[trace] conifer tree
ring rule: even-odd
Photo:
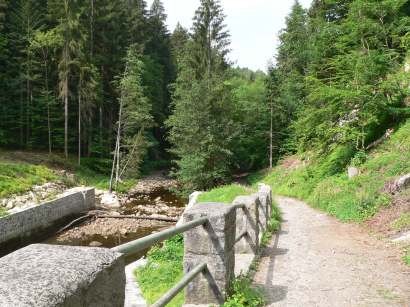
[[[219,1],[209,0],[202,0],[199,9],[195,12],[192,41],[186,45],[187,50],[180,62],[179,75],[176,82],[173,104],[174,110],[168,121],[170,129],[170,140],[173,146],[172,151],[177,157],[178,169],[176,173],[186,189],[205,189],[228,179],[230,167],[230,158],[232,154],[230,147],[232,140],[232,123],[229,118],[230,108],[230,92],[224,83],[227,64],[226,56],[228,52],[229,42],[229,36],[224,24],[224,16]]]
[[[119,82],[118,87],[120,92],[119,105],[119,112],[117,126],[117,135],[113,161],[110,185],[110,192],[115,187],[124,175],[137,176],[140,164],[148,146],[145,136],[146,130],[152,127],[153,121],[151,113],[151,105],[144,93],[142,85],[143,63],[137,46],[130,46],[127,53],[125,70]]]

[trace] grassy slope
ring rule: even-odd
[[[382,207],[390,205],[391,195],[381,192],[384,185],[402,175],[410,173],[410,121],[408,121],[385,143],[363,158],[366,159],[358,166],[361,174],[350,180],[348,179],[346,165],[334,174],[328,176],[323,170],[328,168],[328,164],[339,159],[337,150],[325,159],[313,160],[295,167],[287,167],[282,164],[276,167],[273,171],[266,174],[260,173],[255,175],[251,178],[251,182],[262,181],[271,185],[275,193],[295,197],[306,201],[313,206],[319,208],[344,221],[351,221],[360,222],[372,216]]]
[[[398,129],[389,140],[366,155],[362,154],[344,163],[340,163],[344,158],[346,151],[341,147],[327,157],[305,159],[305,163],[297,165],[292,162],[303,160],[301,156],[287,158],[271,172],[263,172],[253,175],[250,180],[253,184],[260,180],[271,185],[274,193],[298,198],[307,202],[314,207],[318,208],[334,216],[343,221],[362,222],[371,218],[383,208],[388,208],[392,202],[392,195],[382,191],[385,185],[410,172],[410,120]],[[398,232],[410,230],[410,213],[407,212],[391,223],[390,227]],[[346,168],[354,163],[359,168],[360,174],[349,181]],[[410,247],[408,247],[403,259],[410,266]],[[404,191],[402,197],[408,201]],[[329,169],[338,171],[329,172]]]
[[[47,182],[64,181],[71,185],[80,185],[93,186],[100,189],[108,189],[109,185],[109,171],[110,161],[98,159],[90,159],[84,158],[82,162],[82,166],[77,166],[75,159],[66,160],[60,156],[55,154],[50,156],[45,153],[0,151],[0,199],[15,194],[22,194],[30,190],[33,185],[43,184]],[[135,180],[127,180],[118,187],[118,191],[123,192],[127,191],[131,186],[135,184]],[[62,175],[61,172],[55,172],[65,170],[70,173],[74,174],[74,180],[67,182],[68,178]]]

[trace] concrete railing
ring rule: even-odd
[[[258,192],[252,195],[237,197],[232,204],[218,203],[196,203],[183,214],[183,224],[117,247],[113,249],[39,245],[32,245],[17,251],[0,259],[0,301],[12,306],[103,306],[124,306],[125,283],[124,262],[122,255],[133,253],[169,238],[178,233],[184,233],[184,278],[180,281],[153,306],[164,306],[179,292],[185,288],[185,304],[190,305],[206,305],[223,303],[229,294],[230,286],[235,274],[246,271],[259,250],[261,234],[266,230],[271,212],[272,198],[270,186],[260,185]]]
[[[272,200],[271,187],[261,184],[258,192],[249,196],[240,196],[235,199],[232,204],[218,203],[197,203],[191,209],[184,213],[184,222],[189,222],[196,219],[207,217],[209,222],[202,227],[193,228],[184,234],[184,270],[186,274],[200,263],[207,263],[207,269],[190,283],[185,291],[185,303],[192,306],[199,305],[222,304],[229,294],[229,288],[234,277],[241,272],[246,272],[260,249],[260,240],[263,233],[267,228],[272,208]]]

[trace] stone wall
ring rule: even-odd
[[[94,201],[95,197],[93,188],[75,188],[64,193],[60,198],[10,215],[2,218],[0,218],[0,245],[5,245],[8,241],[22,240],[25,238],[29,237],[33,234],[37,235],[48,228],[65,219],[88,211],[94,207]]]
[[[124,263],[122,256],[108,249],[101,248],[79,247],[59,246],[36,244],[25,247],[0,259],[0,306],[37,307],[52,307],[56,306],[63,307],[123,307],[125,282]]]
[[[272,210],[272,200],[271,187],[261,184],[257,193],[247,196],[237,197],[232,204],[216,203],[196,203],[184,213],[183,218],[184,223],[203,217],[208,217],[209,221],[203,226],[194,228],[184,234],[184,268],[185,274],[202,263],[207,263],[207,270],[193,280],[185,289],[185,300],[186,306],[205,305],[214,304],[219,305],[223,303],[229,294],[229,287],[236,273],[246,273],[260,249],[260,239],[263,233],[267,229]]]

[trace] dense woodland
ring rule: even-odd
[[[233,174],[268,167],[285,154],[308,151],[324,156],[335,150],[343,151],[344,163],[410,115],[408,103],[409,75],[404,69],[410,44],[410,2],[403,0],[314,0],[310,8],[306,10],[296,1],[280,35],[280,45],[267,74],[236,67],[229,60],[230,38],[220,0],[201,0],[191,29],[185,29],[179,25],[171,32],[166,25],[166,13],[160,0],[155,0],[149,9],[144,0],[0,0],[0,146],[13,149],[40,150],[63,153],[66,157],[77,155],[80,163],[82,158],[98,158],[102,161],[113,161],[116,178],[135,176],[142,165],[155,164],[159,167],[170,166],[187,190],[208,188],[231,180]]]

